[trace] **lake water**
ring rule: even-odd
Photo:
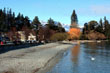
[[[63,58],[58,62],[60,63],[56,64],[49,72],[46,73],[110,73],[110,43],[108,42],[101,42],[99,43],[96,42],[92,43],[86,43],[78,45],[74,45],[73,48],[70,49],[65,52]]]

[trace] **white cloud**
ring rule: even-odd
[[[96,14],[110,14],[110,5],[93,5],[90,7],[92,12]]]

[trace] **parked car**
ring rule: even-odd
[[[12,45],[13,44],[12,40],[11,42],[9,38],[5,36],[6,37],[0,37],[0,45]]]
[[[27,40],[26,43],[38,43],[34,40]]]
[[[0,45],[4,44],[3,43],[2,37],[0,37]]]
[[[7,37],[2,37],[2,39],[4,43],[4,44],[8,44],[9,41],[10,43],[10,39]]]
[[[3,40],[1,36],[0,39],[0,45],[3,45]]]
[[[12,42],[16,45],[20,45],[24,43],[21,41],[16,40]]]

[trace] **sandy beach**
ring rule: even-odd
[[[0,73],[46,73],[46,70],[47,72],[50,68],[51,70],[51,67],[55,65],[63,54],[66,49],[67,51],[67,49],[72,47],[74,45],[70,44],[54,43],[48,43],[48,44],[36,46],[34,47],[26,48],[18,50],[14,50],[1,54],[0,55]]]

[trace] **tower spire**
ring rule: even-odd
[[[74,9],[73,12],[71,16],[71,24],[70,28],[77,28],[78,26],[78,20],[77,15]]]

